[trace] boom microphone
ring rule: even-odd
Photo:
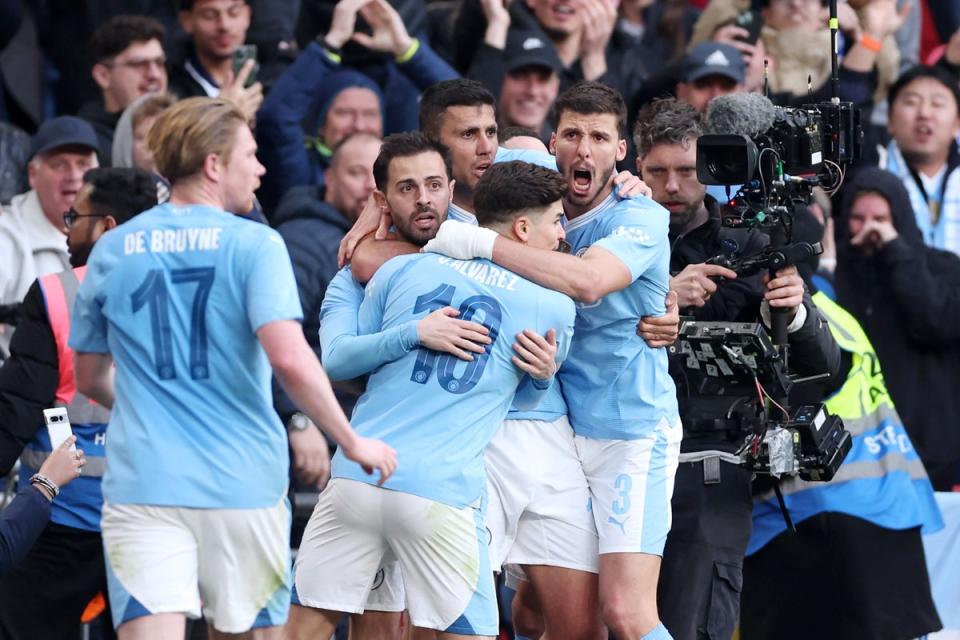
[[[706,114],[705,130],[709,134],[745,135],[753,138],[766,131],[773,125],[776,114],[776,109],[770,100],[761,94],[740,92],[716,97],[709,104]]]

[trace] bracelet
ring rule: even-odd
[[[418,38],[413,38],[411,43],[406,52],[402,55],[396,58],[396,63],[401,64],[409,61],[418,51],[420,47],[420,42]]]
[[[53,481],[37,472],[29,480],[30,484],[39,484],[48,490],[51,495],[51,500],[59,495],[60,489]]]
[[[882,41],[872,37],[866,33],[862,33],[859,41],[865,48],[874,53],[880,53],[883,47]]]

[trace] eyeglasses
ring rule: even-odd
[[[126,67],[142,73],[148,70],[151,66],[155,66],[161,69],[165,69],[167,62],[165,57],[159,57],[155,58],[136,59],[120,62],[115,61],[103,64],[109,68],[116,66]]]
[[[104,214],[78,214],[72,206],[68,211],[63,214],[63,219],[64,225],[67,230],[71,229],[77,219],[86,217],[95,218],[102,218],[107,216]]]

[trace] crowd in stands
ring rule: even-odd
[[[306,340],[320,356],[320,311],[325,292],[360,236],[384,224],[375,198],[374,164],[386,135],[418,130],[453,150],[454,196],[450,210],[472,206],[472,188],[493,162],[521,149],[552,150],[556,98],[580,81],[597,81],[619,92],[628,107],[625,156],[617,168],[642,175],[633,133],[656,102],[671,96],[701,115],[715,97],[741,92],[766,92],[775,105],[796,106],[829,100],[834,90],[861,110],[863,147],[837,194],[818,193],[810,209],[826,232],[817,272],[809,282],[839,302],[862,325],[880,360],[891,397],[935,489],[947,492],[960,486],[960,223],[960,4],[943,0],[839,0],[837,80],[834,84],[826,0],[201,0],[108,2],[104,0],[0,0],[0,310],[0,320],[9,322],[37,279],[72,267],[65,214],[83,217],[75,208],[87,171],[98,167],[137,168],[149,173],[160,204],[169,198],[171,177],[159,174],[147,140],[152,125],[172,105],[191,96],[221,97],[236,104],[255,135],[258,161],[266,168],[252,208],[232,213],[275,228],[286,244],[298,286]],[[274,385],[274,408],[289,429],[297,486],[321,489],[329,476],[330,443],[315,434],[278,383]],[[421,98],[438,85],[460,77],[476,81],[495,98],[496,121],[483,121],[480,107],[453,107],[444,118],[421,110]],[[9,433],[0,414],[0,473],[7,474],[31,435]],[[336,396],[348,417],[364,388],[360,379],[334,383]],[[0,363],[10,354],[12,324],[0,324]]]

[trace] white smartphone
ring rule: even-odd
[[[43,409],[44,417],[48,432],[51,441],[52,449],[58,448],[66,439],[73,435],[66,409],[62,407]],[[71,450],[76,450],[75,444],[71,448]]]

